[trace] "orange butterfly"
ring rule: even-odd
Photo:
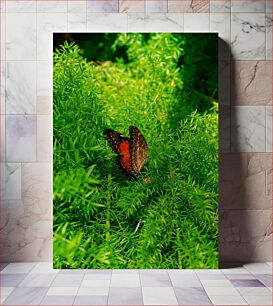
[[[146,141],[144,137],[138,128],[134,126],[129,126],[129,137],[110,129],[106,129],[103,133],[107,140],[112,150],[118,154],[117,163],[118,167],[122,170],[124,174],[129,175],[138,175],[144,166],[147,160],[146,155],[149,149]]]

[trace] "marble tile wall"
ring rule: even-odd
[[[0,1],[1,31],[1,75],[1,148],[0,152],[1,172],[1,237],[0,241],[1,261],[39,261],[52,259],[52,72],[52,33],[70,31],[107,32],[132,31],[219,32],[219,89],[220,111],[219,127],[220,131],[219,180],[220,236],[219,241],[220,261],[223,266],[236,262],[261,261],[271,261],[272,257],[272,80],[272,0],[106,0],[13,1],[13,0]]]

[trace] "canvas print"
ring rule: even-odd
[[[218,35],[212,33],[54,33],[53,81],[54,179],[53,189],[54,233],[53,245],[54,269],[185,269],[218,268]]]

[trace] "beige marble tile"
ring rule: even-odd
[[[53,65],[52,61],[38,61],[36,62],[37,80],[37,96],[51,96],[53,93]]]
[[[271,104],[272,96],[272,61],[231,61],[231,104],[236,105],[267,105]]]
[[[219,105],[223,106],[224,105],[230,105],[230,61],[228,60],[224,60],[226,61],[219,61],[218,64],[218,76],[219,96]]]
[[[221,210],[219,218],[220,230],[220,236],[219,251],[220,261],[233,262],[246,262],[265,261],[270,259],[272,254],[272,212],[271,208],[266,210]]]
[[[181,1],[173,0],[169,0],[168,3],[168,12],[179,13],[208,13],[209,11],[209,0],[185,0]]]
[[[37,161],[46,161],[48,162],[53,160],[53,128],[52,115],[38,115],[37,118]]]
[[[22,200],[4,200],[2,208],[3,213],[2,216],[2,225],[0,246],[3,251],[0,256],[0,260],[17,261],[25,261],[42,259],[43,255],[41,251],[43,250],[44,240],[47,240],[50,234],[50,230],[46,235],[47,238],[39,238],[35,239],[27,234],[30,228],[37,222],[41,219],[41,216],[34,213],[30,211],[28,212],[26,211]],[[32,235],[36,235],[35,230],[32,230]],[[40,230],[36,237],[40,237]],[[50,256],[47,252],[47,257]]]
[[[230,152],[230,118],[231,120],[230,111],[230,107],[228,106],[220,106],[219,109],[219,152]]]
[[[120,0],[119,3],[119,12],[122,13],[143,13],[145,10],[145,1],[141,1],[127,0]]]
[[[52,114],[53,110],[53,105],[52,96],[37,96],[36,100],[37,114],[38,115],[43,115]]]
[[[272,170],[272,157],[270,153],[234,153],[228,154],[220,154],[219,161],[219,207],[222,209],[243,210],[256,209],[270,209],[272,206],[272,187],[268,175]]]
[[[24,203],[24,208],[26,213],[29,213],[34,215],[38,215],[41,220],[50,220],[52,216],[52,163],[47,163],[45,162],[41,163],[35,162],[37,163],[22,163],[22,196]]]
[[[0,115],[0,130],[1,128],[0,133],[1,131],[0,138],[1,136],[0,143],[0,162],[5,161],[6,157],[5,150],[5,117],[4,115]]]

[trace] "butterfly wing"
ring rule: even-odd
[[[117,163],[118,167],[124,172],[128,174],[130,174],[130,139],[124,135],[120,133],[110,129],[106,129],[103,133],[113,151],[118,154]]]
[[[129,128],[130,140],[130,168],[132,173],[136,175],[140,173],[141,169],[144,167],[146,160],[146,155],[148,151],[148,146],[146,141],[144,137],[138,128],[134,126],[130,126]]]

